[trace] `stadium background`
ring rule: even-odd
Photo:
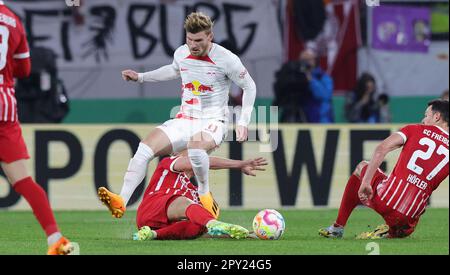
[[[52,48],[58,56],[59,75],[67,87],[71,110],[62,123],[55,125],[23,125],[24,136],[32,157],[28,167],[37,180],[48,190],[51,203],[55,209],[104,209],[96,197],[96,185],[105,180],[113,191],[119,192],[125,170],[136,145],[136,138],[142,138],[158,124],[168,119],[171,109],[179,103],[179,81],[140,85],[123,82],[119,72],[128,67],[142,72],[171,62],[171,51],[183,42],[182,23],[189,6],[216,15],[215,37],[217,42],[232,38],[238,42],[240,56],[257,84],[258,92],[256,106],[270,106],[273,95],[274,74],[285,60],[294,58],[304,46],[293,31],[290,1],[252,0],[179,1],[135,0],[87,0],[79,11],[86,16],[84,24],[74,24],[72,14],[63,1],[8,1],[8,5],[24,19],[31,46],[42,46]],[[264,142],[246,142],[240,151],[233,142],[223,144],[213,155],[227,157],[241,154],[245,158],[263,156],[269,159],[268,169],[255,178],[243,177],[242,190],[228,171],[213,171],[210,175],[211,187],[218,202],[224,208],[288,208],[337,207],[347,179],[358,156],[367,159],[380,139],[405,124],[419,122],[427,101],[440,95],[448,87],[448,1],[416,1],[412,4],[425,7],[418,2],[446,3],[447,15],[442,19],[438,9],[431,4],[435,26],[447,25],[441,32],[447,33],[446,37],[432,40],[426,52],[405,52],[375,49],[371,43],[370,17],[373,8],[368,8],[363,1],[325,1],[338,20],[336,36],[326,37],[330,47],[337,51],[329,51],[323,61],[335,80],[336,86],[333,102],[336,124],[324,125],[293,124],[279,125],[283,146],[278,142],[277,152],[259,152]],[[390,95],[393,124],[377,125],[362,125],[346,124],[343,115],[344,93],[353,88],[357,77],[362,71],[369,71],[377,77],[378,90]],[[0,209],[16,210],[28,209],[27,203],[11,190],[4,177],[0,177]],[[431,199],[431,207],[449,207],[448,178]],[[311,156],[315,157],[316,171],[307,171],[313,164],[293,166],[295,156]],[[387,159],[387,168],[392,170],[398,151]],[[359,147],[353,143],[364,136],[367,140]],[[300,179],[288,177],[300,170]],[[156,165],[154,160],[150,165],[149,176]],[[311,139],[312,151],[304,143]],[[286,162],[286,169],[278,162],[284,158]],[[409,1],[397,1],[392,4],[403,4]],[[108,145],[108,139],[119,139]],[[327,152],[335,153],[334,160]],[[321,170],[326,166],[329,174]]]

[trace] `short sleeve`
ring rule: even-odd
[[[180,157],[167,157],[162,160],[159,165],[162,169],[168,170],[175,173],[181,173],[178,171],[174,170],[174,165],[179,158]]]
[[[408,125],[400,129],[397,133],[403,138],[404,142],[404,143],[412,136],[414,132],[417,132],[417,125]]]
[[[30,53],[26,35],[25,31],[22,24],[20,23],[20,19],[16,19],[19,20],[16,22],[19,22],[17,27],[20,34],[20,41],[18,46],[13,56],[14,59],[25,59],[30,57]]]

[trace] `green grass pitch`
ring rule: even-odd
[[[113,219],[107,211],[59,211],[54,214],[63,232],[73,241],[79,243],[81,255],[103,254],[136,254],[213,255],[330,255],[368,254],[367,246],[370,241],[353,239],[355,235],[374,227],[382,223],[382,219],[370,209],[361,208],[354,211],[346,229],[344,239],[340,240],[325,239],[318,236],[317,232],[320,227],[328,226],[335,218],[337,213],[337,209],[301,210],[279,210],[286,219],[286,231],[282,238],[278,241],[215,239],[200,239],[184,241],[158,241],[136,242],[131,240],[131,236],[135,229],[135,211],[128,211],[122,219]],[[428,209],[422,218],[415,233],[407,239],[385,240],[376,240],[381,255],[428,254],[449,254],[449,208],[443,209]],[[32,213],[24,211],[0,211],[0,254],[46,254],[46,239]],[[240,224],[250,229],[252,220],[257,210],[222,210],[221,220]]]

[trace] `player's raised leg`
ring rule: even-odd
[[[52,255],[64,255],[69,253],[73,250],[73,246],[71,244],[60,232],[46,194],[42,187],[35,182],[29,175],[27,172],[25,164],[25,160],[20,160],[9,163],[1,162],[1,166],[10,183],[11,183],[15,191],[23,196],[29,204],[32,209],[35,216],[47,236],[48,247],[49,246],[47,254]]]
[[[354,209],[360,202],[358,195],[358,191],[360,187],[361,183],[361,172],[364,167],[368,165],[366,161],[361,161],[357,166],[353,173],[350,177],[348,181],[342,198],[340,207],[338,212],[338,216],[335,223],[326,228],[319,229],[319,235],[329,238],[342,238],[344,233],[344,228],[351,214]]]
[[[153,159],[158,156],[170,154],[172,151],[172,147],[171,142],[165,132],[158,128],[156,128],[142,141],[141,141],[137,150],[133,157],[130,161],[124,177],[124,180],[121,191],[119,195],[115,194],[104,187],[99,187],[98,194],[99,198],[109,209],[114,217],[121,218],[126,210],[126,206],[133,193],[145,177],[149,163]]]
[[[167,136],[165,132],[158,128],[156,128],[141,142],[134,156],[130,161],[127,171],[124,177],[124,183],[120,195],[124,200],[125,205],[127,204],[133,192],[145,177],[149,162],[155,157],[172,153],[172,146],[168,136]]]

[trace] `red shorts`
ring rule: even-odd
[[[155,230],[164,227],[171,224],[168,218],[167,213],[167,209],[171,202],[172,202],[181,195],[164,194],[160,195],[147,196],[138,207],[137,211],[136,222],[139,229],[144,226],[148,226]]]
[[[22,131],[19,122],[0,122],[0,162],[10,163],[18,160],[25,159],[29,159],[27,148],[22,135]]]
[[[378,190],[383,187],[384,183],[383,181],[389,178],[381,170],[377,169],[371,183],[373,192],[373,197],[368,206],[373,209],[379,214],[381,215],[390,229],[389,234],[390,238],[401,238],[406,237],[413,233],[416,226],[418,222],[418,219],[413,219],[387,206],[378,194]],[[363,178],[367,169],[368,165],[366,165],[361,172],[361,179]]]

